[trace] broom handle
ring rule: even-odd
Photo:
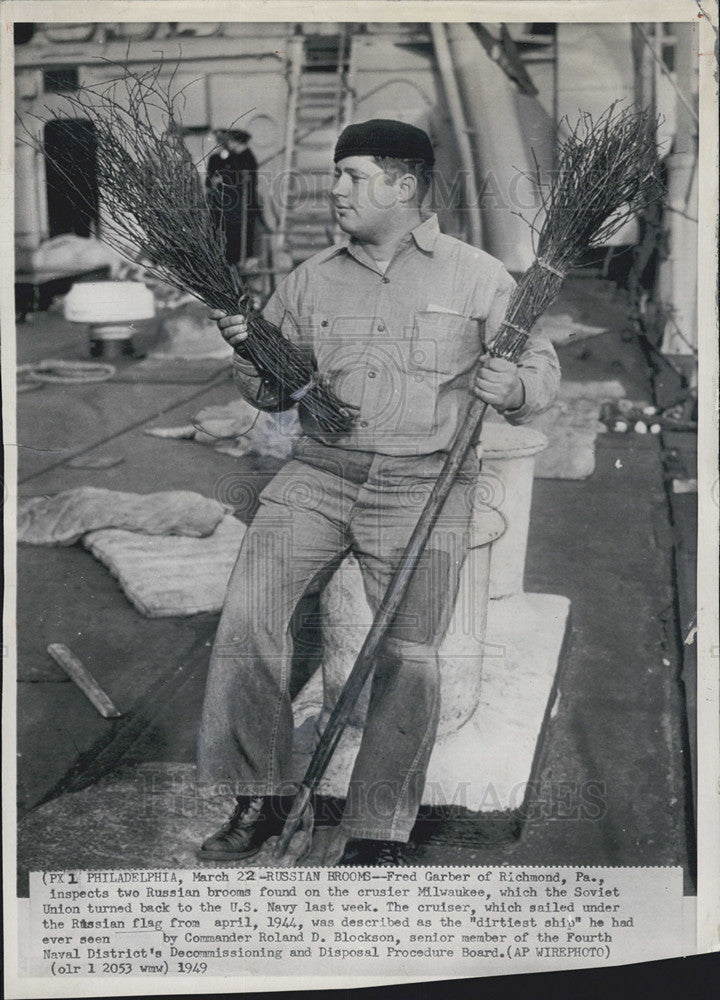
[[[444,503],[455,481],[473,441],[479,434],[488,405],[473,393],[465,418],[395,571],[358,656],[348,676],[314,752],[276,845],[275,858],[281,858],[287,849],[317,786],[331,759],[361,692],[375,665],[375,659],[403,599],[412,575],[423,552]],[[529,334],[516,327],[506,318],[497,337],[487,350],[490,355],[504,358],[518,364]],[[506,328],[514,331],[508,343],[501,342]]]
[[[480,430],[488,405],[473,394],[468,412],[395,571],[358,656],[349,674],[309,764],[276,846],[276,857],[281,857],[285,852],[315,789],[326,770],[361,692],[374,667],[376,657],[396,614],[443,505],[455,481],[473,441]]]
[[[376,656],[406,592],[412,574],[422,554],[442,508],[462,466],[474,438],[481,426],[487,407],[486,403],[474,396],[464,422],[396,568],[358,656],[329,719],[323,737],[309,765],[303,783],[315,787],[325,770],[357,700],[374,665]]]

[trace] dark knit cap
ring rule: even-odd
[[[373,119],[368,121],[347,126],[337,140],[334,155],[334,162],[346,157],[358,155],[374,156],[423,161],[429,166],[434,165],[434,153],[429,137],[425,131],[408,123],[386,119]]]

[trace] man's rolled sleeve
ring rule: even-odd
[[[259,410],[275,412],[290,409],[296,402],[284,395],[275,387],[267,383],[258,373],[253,363],[236,350],[232,362],[233,369],[232,373],[234,384],[244,399]],[[292,315],[291,302],[296,292],[293,274],[289,274],[281,283],[263,308],[263,317],[278,327],[289,339],[293,339],[294,326],[291,320]]]
[[[546,411],[551,405],[556,397],[560,382],[560,365],[553,345],[545,334],[531,334],[518,366],[518,372],[524,388],[525,399],[522,405],[514,410],[506,410],[503,415],[508,422],[515,425],[521,425]]]
[[[504,411],[503,416],[511,424],[520,425],[545,412],[552,404],[557,394],[560,382],[560,365],[553,345],[546,335],[539,332],[530,335],[518,365],[518,371],[524,390],[524,400],[521,406],[513,410]],[[486,323],[486,342],[490,343],[499,331],[508,309],[511,295],[517,283],[505,269],[501,268],[498,277],[496,289]]]
[[[275,387],[267,383],[258,375],[254,365],[246,359],[241,357],[235,352],[232,363],[233,368],[232,373],[233,381],[241,396],[254,407],[260,410],[275,412],[288,409],[296,402],[286,397]]]

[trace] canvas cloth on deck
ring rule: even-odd
[[[71,545],[87,532],[103,528],[121,528],[150,535],[182,535],[201,538],[212,533],[223,517],[224,509],[220,502],[189,491],[169,491],[143,495],[90,487],[80,487],[51,496],[26,497],[18,499],[18,541],[38,545]]]
[[[151,427],[144,430],[146,435],[174,439],[190,439],[202,444],[213,446],[216,451],[238,457],[253,452],[264,456],[282,460],[290,459],[293,444],[301,434],[296,408],[281,412],[271,412],[259,411],[241,398],[225,404],[205,407],[193,417],[193,424],[174,427]]]
[[[621,383],[615,380],[601,380],[588,382],[568,381],[561,382],[558,397],[548,411],[534,420],[532,426],[544,433],[548,439],[548,448],[536,456],[534,477],[541,478],[579,480],[589,477],[595,469],[595,438],[606,429],[599,419],[602,402],[625,397],[625,390]]]

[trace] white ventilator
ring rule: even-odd
[[[142,283],[130,281],[101,281],[97,282],[83,282],[74,284],[65,298],[64,315],[67,320],[88,325],[90,329],[90,353],[94,356],[110,353],[131,353],[132,324],[137,321],[151,319],[156,314],[153,293]]]

